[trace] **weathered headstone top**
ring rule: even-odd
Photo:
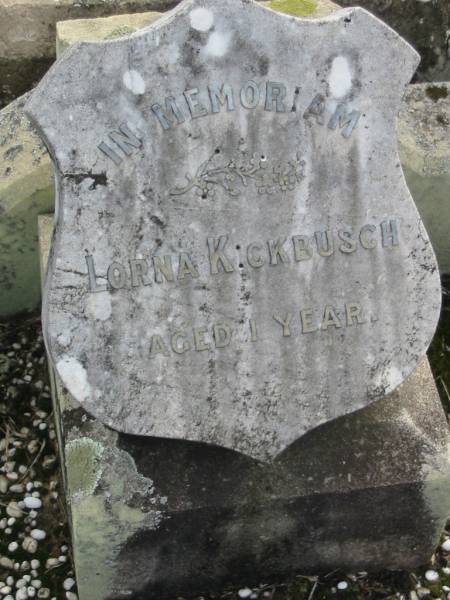
[[[324,422],[362,407],[394,390],[418,364],[433,335],[440,308],[440,284],[434,254],[403,177],[396,149],[395,120],[402,94],[418,63],[417,53],[393,31],[363,9],[344,9],[323,20],[309,21],[281,15],[247,0],[186,0],[150,28],[129,37],[99,44],[81,43],[70,48],[39,85],[28,105],[28,112],[42,130],[57,165],[59,198],[57,224],[46,290],[44,314],[47,345],[58,372],[71,394],[90,412],[114,429],[134,434],[194,440],[223,445],[265,461],[274,457],[302,434]]]

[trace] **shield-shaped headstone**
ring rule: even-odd
[[[411,373],[426,350],[435,329],[440,306],[440,284],[433,250],[404,180],[396,148],[395,121],[402,94],[418,63],[417,53],[393,31],[363,9],[344,9],[323,20],[311,21],[281,15],[248,0],[186,0],[156,24],[129,37],[98,44],[75,44],[47,74],[26,107],[44,134],[57,166],[58,194],[57,225],[47,282],[44,311],[47,346],[62,381],[84,408],[114,429],[133,434],[193,440],[223,445],[262,460],[271,459],[307,431],[324,422],[360,408],[392,391]]]

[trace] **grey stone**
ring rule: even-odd
[[[57,22],[72,19],[140,12],[151,10],[166,10],[176,3],[168,0],[95,0],[0,0],[0,108],[31,89],[43,76],[55,59],[55,28]]]
[[[395,389],[417,367],[433,334],[440,308],[440,284],[434,254],[403,177],[396,149],[394,121],[404,89],[417,64],[417,55],[399,36],[363,9],[347,9],[313,22],[277,14],[252,2],[210,0],[201,6],[188,0],[150,28],[113,42],[73,45],[36,89],[26,109],[43,131],[58,166],[59,214],[45,297],[45,333],[50,354],[66,387],[86,410],[119,432],[184,439],[221,445],[269,461],[307,431],[324,422],[363,407]],[[181,112],[163,114],[165,98],[174,96]],[[321,245],[329,229],[336,245],[332,254]],[[257,107],[250,109],[256,84],[261,98]],[[228,97],[214,93],[214,82]],[[97,65],[98,75],[92,79],[91,65]]]
[[[408,86],[398,123],[399,153],[407,182],[427,230],[431,232],[432,241],[437,257],[441,273],[450,273],[450,205],[448,201],[450,186],[450,83],[435,84],[419,84]]]
[[[54,181],[52,164],[44,145],[22,110],[26,97],[19,99],[0,112],[0,238],[1,242],[0,265],[0,317],[7,317],[28,310],[37,309],[40,299],[39,262],[37,234],[37,218],[39,214],[48,212],[54,208]]]

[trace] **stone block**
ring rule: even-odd
[[[441,273],[450,273],[450,201],[450,82],[439,84],[416,84],[408,87],[398,122],[399,151],[403,168],[408,185],[427,229],[431,236]]]
[[[76,19],[58,22],[56,26],[56,49],[57,57],[59,57],[65,49],[74,43],[81,40],[86,41],[98,41],[112,39],[130,34],[149,25],[161,16],[161,13],[155,12],[120,15],[116,15],[108,17],[91,19]]]
[[[40,295],[37,220],[37,215],[53,210],[54,200],[53,166],[44,145],[21,110],[27,97],[23,96],[0,112],[0,289],[0,317],[5,317],[25,311],[34,309],[39,305]]]
[[[87,414],[57,383],[53,396],[59,426],[80,600],[156,600],[217,590],[226,585],[254,585],[299,573],[315,574],[340,568],[348,571],[411,568],[427,562],[434,549],[447,516],[450,488],[448,428],[427,359],[396,392],[369,407],[320,426],[291,445],[274,463],[264,464],[233,451],[201,443],[118,434]],[[41,260],[46,261],[52,228],[52,218],[40,220]]]
[[[44,74],[55,59],[55,27],[57,22],[70,19],[91,18],[102,16],[134,13],[152,10],[166,10],[178,2],[174,0],[114,0],[106,2],[102,0],[24,0],[0,0],[0,108],[18,96],[28,91]]]

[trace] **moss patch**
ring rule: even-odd
[[[69,479],[69,489],[72,496],[76,494],[90,495],[94,493],[102,473],[100,462],[104,449],[102,445],[89,438],[85,437],[71,441],[67,444],[66,449],[67,472]]]
[[[274,10],[294,16],[299,17],[305,17],[311,15],[316,10],[317,6],[317,2],[314,0],[274,0],[270,3],[269,7]]]
[[[426,89],[426,95],[430,98],[436,103],[439,99],[443,99],[448,97],[448,91],[446,87],[447,86],[443,86],[431,85],[433,86],[428,86]]]
[[[104,40],[109,40],[121,37],[132,34],[137,30],[133,28],[126,25],[123,25],[116,28],[109,33],[104,37]]]

